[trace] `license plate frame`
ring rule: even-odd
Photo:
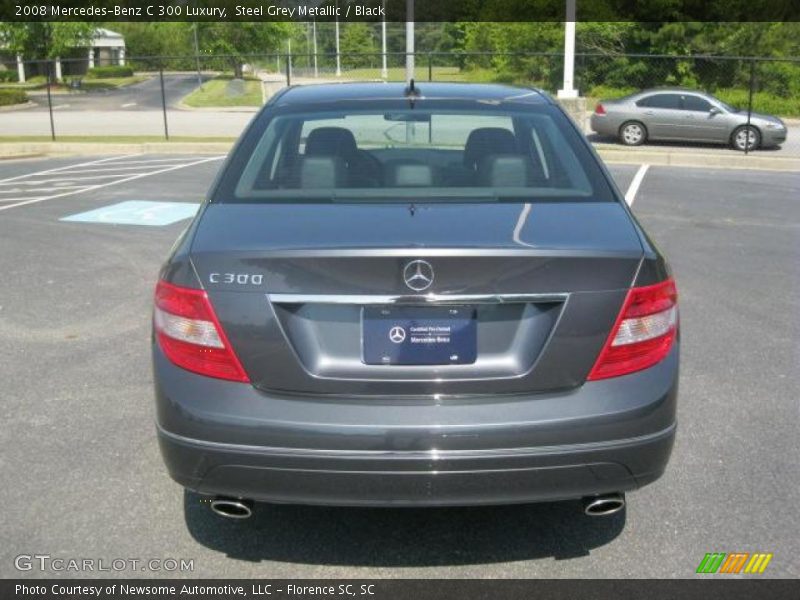
[[[449,305],[445,306],[363,306],[361,313],[362,362],[368,365],[401,366],[437,366],[474,364],[477,359],[477,310],[474,306]]]

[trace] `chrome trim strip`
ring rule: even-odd
[[[428,461],[432,460],[526,456],[541,456],[621,449],[626,447],[660,441],[675,434],[677,429],[677,421],[662,430],[629,438],[549,446],[506,448],[443,450],[354,450],[295,448],[245,445],[211,441],[186,437],[166,430],[156,421],[157,433],[172,442],[197,449],[205,449],[212,451],[254,454],[272,457],[316,458],[325,459],[419,459]]]
[[[411,304],[485,304],[565,301],[569,295],[565,293],[543,294],[432,294],[406,295],[313,294],[292,294],[276,293],[278,294],[266,294],[270,302],[280,304],[303,304],[307,303],[328,304],[374,305]]]

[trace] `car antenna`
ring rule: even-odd
[[[409,83],[404,91],[405,95],[409,100],[412,110],[414,107],[414,103],[421,95],[420,91],[415,85],[415,81],[413,78],[409,80]]]

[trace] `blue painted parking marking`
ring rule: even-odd
[[[131,200],[68,216],[60,219],[62,221],[153,226],[165,226],[186,219],[191,218],[196,214],[199,204],[175,202],[163,202]]]

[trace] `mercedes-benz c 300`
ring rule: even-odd
[[[382,506],[469,505],[583,499],[586,514],[610,514],[624,507],[624,493],[655,481],[665,470],[675,436],[679,343],[676,287],[665,259],[635,219],[599,158],[560,107],[542,92],[496,85],[412,84],[342,84],[293,87],[277,94],[255,117],[227,159],[193,222],[179,239],[162,270],[156,289],[152,349],[160,446],[171,476],[185,487],[208,496],[215,511],[229,517],[249,517],[255,502]]]

